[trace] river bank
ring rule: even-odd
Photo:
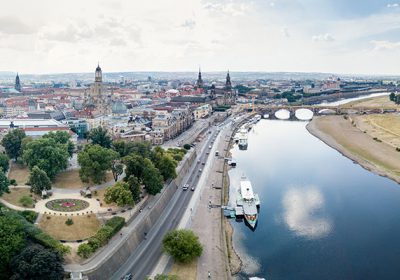
[[[383,142],[375,137],[371,137],[366,131],[361,131],[356,124],[351,118],[342,116],[324,116],[322,117],[315,117],[306,127],[309,132],[329,146],[333,148],[343,155],[359,164],[364,168],[378,175],[390,178],[400,184],[400,153],[394,147]]]

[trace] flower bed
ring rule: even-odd
[[[80,211],[85,209],[89,207],[89,203],[86,201],[78,199],[56,199],[50,201],[46,203],[46,207],[50,209],[51,210],[65,212],[69,212]]]

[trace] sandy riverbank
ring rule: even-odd
[[[325,116],[321,117],[315,117],[307,126],[307,130],[312,134],[328,145],[368,170],[376,174],[387,177],[399,183],[400,183],[400,153],[393,146],[374,138],[365,131],[360,130],[357,126],[356,122],[349,117],[339,116]]]

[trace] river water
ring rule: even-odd
[[[255,192],[259,194],[261,202],[258,225],[254,233],[243,223],[232,221],[234,232],[233,238],[236,249],[244,262],[243,270],[237,278],[246,279],[251,276],[274,280],[349,279],[400,279],[400,186],[391,180],[371,173],[354,163],[307,132],[305,122],[262,120],[249,132],[249,145],[246,151],[239,150],[236,145],[232,150],[232,156],[237,162],[238,166],[230,171],[231,189],[231,204],[235,201],[236,189],[243,174],[251,181]]]

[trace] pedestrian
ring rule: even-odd
[[[122,236],[122,231],[120,234],[121,238]]]

